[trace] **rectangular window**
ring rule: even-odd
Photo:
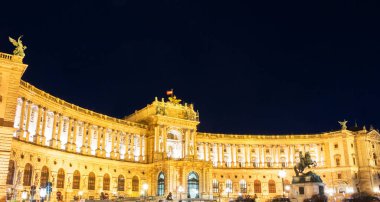
[[[342,179],[342,174],[340,173],[338,173],[337,177],[338,175],[338,179]]]
[[[319,194],[322,195],[324,194],[324,186],[319,186]]]
[[[266,149],[266,153],[269,153],[269,149]]]
[[[218,181],[214,179],[212,182],[213,193],[219,193],[219,185]]]
[[[336,160],[336,166],[340,166],[340,159],[338,157]]]
[[[337,149],[338,149],[338,144],[334,144],[334,148]]]
[[[299,193],[300,195],[304,195],[304,187],[299,187]]]
[[[354,157],[353,160],[353,164],[356,165],[356,161]]]

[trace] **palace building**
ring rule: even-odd
[[[288,185],[295,174],[293,169],[299,160],[299,152],[310,152],[311,158],[318,163],[312,170],[318,174],[326,185],[325,189],[336,195],[361,191],[378,192],[380,183],[380,147],[378,130],[362,128],[346,128],[344,122],[340,130],[325,133],[292,135],[218,134],[197,131],[199,117],[193,105],[179,102],[175,97],[169,101],[157,98],[145,107],[122,119],[115,118],[89,110],[63,100],[39,89],[20,79],[28,66],[22,62],[23,56],[0,53],[0,202],[13,195],[20,199],[22,190],[29,191],[33,185],[38,189],[34,199],[39,199],[39,189],[50,182],[52,186],[51,198],[55,202],[57,193],[61,193],[65,201],[72,200],[76,196],[83,198],[98,198],[102,192],[115,196],[137,197],[143,195],[164,197],[171,191],[174,198],[204,198],[246,195],[256,195],[260,198],[269,198],[283,194],[282,180]],[[287,171],[284,179],[279,177],[279,170]]]

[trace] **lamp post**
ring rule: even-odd
[[[282,180],[282,186],[283,196],[285,199],[285,194],[284,183],[284,179],[286,176],[286,171],[281,169],[278,173],[278,174]]]
[[[231,191],[232,190],[228,187],[225,189],[227,193],[228,202],[229,200],[229,195]]]
[[[184,188],[180,185],[178,188],[178,190],[180,198],[180,202],[182,201],[182,193],[184,190]]]
[[[22,201],[25,202],[25,201],[28,197],[28,192],[25,190],[23,190],[21,194]]]
[[[287,191],[288,199],[289,197],[290,187],[291,186],[287,185],[285,187],[286,193]]]
[[[46,196],[47,192],[46,193],[46,188],[40,188],[40,192],[39,192],[41,200],[43,202]]]
[[[79,191],[78,193],[79,197],[79,200],[81,200],[83,195],[83,191]]]
[[[147,183],[144,183],[142,187],[144,191],[144,201],[146,201],[146,197],[148,188],[149,187]]]

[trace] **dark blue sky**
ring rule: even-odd
[[[379,1],[331,1],[327,3],[306,1],[299,2],[287,1],[268,1],[264,3],[257,1],[141,1],[110,0],[97,3],[92,1],[54,2],[18,1],[10,5],[2,4],[1,18],[0,41],[1,51],[12,52],[12,46],[7,40],[8,35],[15,37],[24,33],[24,42],[27,46],[25,62],[30,64],[22,79],[52,94],[80,106],[115,117],[123,117],[153,101],[155,96],[164,97],[167,89],[174,88],[176,95],[189,103],[194,103],[200,114],[200,131],[234,133],[259,133],[272,134],[295,133],[309,133],[335,130],[339,128],[338,120],[348,119],[351,126],[355,120],[360,124],[379,126],[380,99],[379,80],[380,55]]]

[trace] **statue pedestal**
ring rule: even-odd
[[[312,176],[294,176],[292,182],[291,186],[291,190],[289,194],[289,198],[293,199],[297,199],[297,201],[303,201],[304,199],[308,199],[312,197],[314,195],[324,195],[324,189],[325,185],[320,179],[318,175],[318,179],[316,179]]]

